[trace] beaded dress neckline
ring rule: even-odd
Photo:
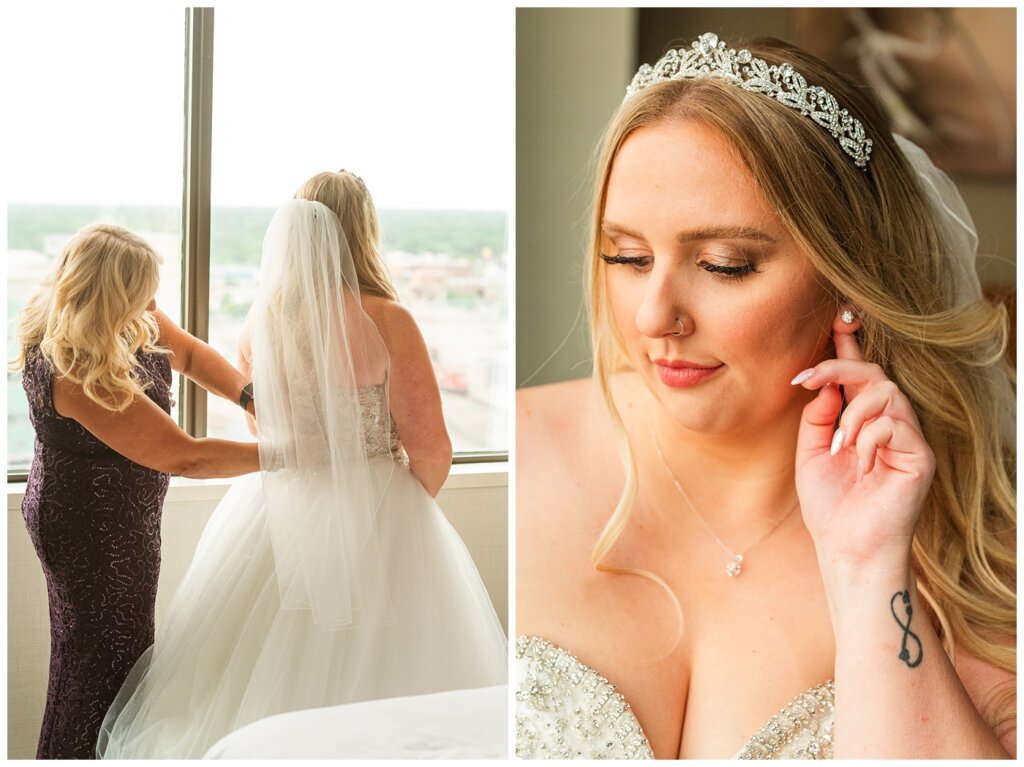
[[[654,759],[649,742],[627,701],[604,676],[578,660],[572,653],[536,636],[520,636],[516,643],[516,757],[521,758],[579,759],[583,758]],[[834,717],[834,682],[829,680],[797,696],[771,718],[743,746],[734,759],[812,759],[831,758]]]

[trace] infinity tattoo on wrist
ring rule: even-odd
[[[897,591],[891,599],[890,606],[892,614],[897,623],[903,630],[900,653],[898,657],[910,668],[918,667],[923,659],[923,647],[919,638],[910,628],[910,624],[913,614],[913,610],[910,600],[910,591]],[[897,598],[901,599],[906,615],[906,623],[902,621],[896,610],[896,602]],[[908,644],[908,640],[912,640],[916,645],[916,656],[912,661]]]

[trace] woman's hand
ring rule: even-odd
[[[796,458],[796,483],[805,523],[813,539],[823,571],[841,569],[845,574],[874,570],[905,570],[917,521],[934,473],[935,459],[909,401],[878,365],[864,361],[854,334],[860,323],[846,324],[837,318],[832,328],[838,359],[824,361],[796,377],[793,382],[820,393],[804,409],[798,438]],[[835,427],[843,403],[838,386],[842,384],[848,405]]]

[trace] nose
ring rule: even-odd
[[[644,297],[636,313],[636,326],[640,333],[650,338],[688,335],[693,332],[693,322],[687,320],[688,316],[684,308],[684,289],[677,265],[668,265],[659,270],[657,261],[645,283]]]

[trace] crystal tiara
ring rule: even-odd
[[[688,49],[669,50],[654,66],[643,64],[626,90],[626,99],[648,86],[662,81],[708,77],[723,79],[748,91],[762,93],[798,111],[829,131],[858,167],[866,170],[873,142],[865,136],[863,125],[837,104],[836,98],[820,86],[808,85],[804,77],[795,71],[790,64],[770,65],[762,59],[756,58],[746,49],[738,51],[731,49],[713,33],[704,33]]]
[[[361,177],[357,174],[353,172],[343,168],[337,172],[348,175],[354,178],[358,183],[362,189],[364,193],[369,194],[369,191],[365,183]]]

